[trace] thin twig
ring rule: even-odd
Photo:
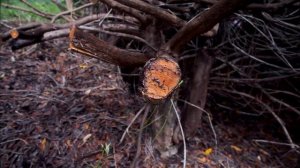
[[[200,107],[187,101],[182,99],[178,99],[178,101],[181,101],[189,105],[198,109],[203,112],[208,116],[208,120],[214,136],[215,140],[215,145],[217,146],[218,144],[217,139],[217,135],[212,123],[212,119],[211,118],[210,113],[207,112],[207,111]]]
[[[145,104],[137,113],[134,117],[131,122],[126,129],[123,134],[120,140],[119,144],[121,144],[123,141],[125,137],[126,133],[128,133],[129,129],[133,123],[134,123],[137,118],[144,110],[146,106]]]
[[[131,168],[136,168],[136,165],[141,152],[141,146],[142,136],[144,124],[148,115],[148,114],[150,110],[150,106],[148,103],[145,108],[145,111],[141,122],[140,127],[137,144],[137,149],[135,157],[131,165]]]
[[[298,145],[294,144],[285,143],[281,142],[271,141],[267,140],[255,139],[252,141],[259,143],[268,143],[278,145],[288,146],[292,147],[293,144],[295,148],[300,148]]]
[[[186,142],[184,133],[180,119],[178,112],[174,104],[173,99],[171,99],[171,102],[175,112],[178,122],[178,124],[180,128],[183,142],[184,152],[183,168],[186,168],[187,154]]]
[[[56,15],[52,18],[51,23],[54,23],[55,21],[56,20],[61,16],[69,14],[69,13],[77,11],[91,6],[95,4],[92,3],[88,3],[72,10],[65,11],[60,13]]]

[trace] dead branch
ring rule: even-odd
[[[17,28],[15,28],[17,32],[18,31],[26,31],[26,30],[35,28],[40,26],[42,24],[38,23],[28,23],[30,24],[23,25]],[[0,35],[0,39],[1,39],[0,41],[4,42],[8,40],[11,36],[10,33],[12,31],[8,31]]]
[[[73,25],[83,25],[90,22],[103,18],[107,15],[104,14],[97,14],[93,15],[87,16],[76,21],[64,24],[42,24],[34,23],[18,27],[18,28],[13,29],[13,30],[18,32],[18,36],[14,38],[23,39],[22,42],[18,41],[14,42],[15,47],[12,48],[17,49],[19,49],[23,47],[28,46],[27,44],[33,44],[41,41],[39,40],[44,38],[43,37],[44,33],[68,28]],[[11,30],[1,35],[1,36],[2,41],[6,41],[11,37],[10,32],[11,34]],[[23,40],[25,39],[30,39],[28,40]]]
[[[133,168],[137,167],[137,164],[136,166],[139,157],[140,157],[141,150],[142,138],[143,131],[146,120],[148,115],[150,111],[150,107],[151,107],[148,103],[145,108],[144,114],[142,118],[141,125],[140,123],[140,128],[138,136],[137,145],[137,149],[135,157],[130,167]]]
[[[72,12],[74,12],[85,8],[95,5],[92,3],[88,3],[84,5],[83,5],[72,10],[65,11],[58,14],[52,17],[51,22],[52,23],[53,23],[60,17],[64,15],[66,15]]]
[[[136,26],[126,24],[122,24],[120,23],[118,24],[102,24],[103,29],[109,31],[114,32],[118,32],[134,35],[140,37],[142,37],[142,32],[140,32],[139,28]]]
[[[70,46],[69,48],[74,51],[78,52],[87,56],[101,60],[110,63],[122,66],[139,66],[144,64],[149,58],[149,57],[143,54],[144,53],[129,51],[115,47],[104,41],[99,39],[96,37],[88,33],[86,33],[79,29],[74,26],[73,26],[70,32]]]
[[[59,29],[61,30],[57,30],[44,33],[41,37],[32,39],[25,39],[27,38],[21,39],[17,39],[13,41],[12,40],[11,47],[12,45],[12,50],[16,50],[27,46],[33,45],[33,44],[42,42],[55,39],[58,38],[67,37],[69,34],[69,29]]]
[[[281,126],[292,149],[298,148],[297,147],[297,146],[293,141],[286,127],[284,122],[273,110],[270,106],[261,100],[260,100],[257,98],[253,97],[253,96],[243,92],[241,92],[234,90],[230,90],[224,89],[222,88],[221,90],[225,91],[231,93],[239,95],[243,97],[246,97],[255,101],[264,107],[275,119],[280,125]],[[219,90],[221,89],[219,89],[215,88],[218,90]]]
[[[25,4],[25,5],[29,7],[34,11],[41,14],[42,15],[44,15],[46,17],[51,17],[52,15],[53,14],[46,13],[40,10],[35,7],[30,3],[25,0],[21,0],[21,2]]]
[[[243,6],[247,6],[247,1],[245,0],[220,0],[209,9],[203,12],[196,16],[192,19],[182,28],[162,47],[162,49],[168,52],[173,52],[175,55],[178,54],[185,44],[198,35],[202,34],[210,30],[211,29],[219,22],[224,18]]]
[[[13,38],[18,40],[16,40],[11,43],[12,47],[12,49],[16,50],[39,42],[46,41],[49,39],[42,36],[45,34],[45,33],[59,30],[68,28],[72,26],[72,25],[76,25],[77,26],[86,24],[99,19],[108,18],[122,20],[127,21],[132,24],[136,22],[135,18],[127,16],[112,15],[102,14],[96,14],[88,16],[87,16],[72,22],[63,24],[47,24],[33,23],[22,26],[15,28],[12,29],[4,33],[0,36],[1,38],[1,44],[6,41],[13,37],[10,35],[17,35]],[[141,38],[135,36],[137,40],[140,40],[146,42]],[[64,35],[60,37],[66,37],[65,33]],[[53,35],[57,33],[53,32]],[[60,36],[56,36],[57,39]],[[133,36],[128,35],[131,37]],[[124,28],[125,24],[123,27]]]
[[[143,24],[147,23],[147,17],[142,15],[138,10],[134,9],[131,8],[115,1],[116,0],[99,0],[102,2],[113,8],[117,9],[130,15],[136,18]]]
[[[142,1],[130,0],[115,0],[123,4],[133,8],[137,10],[139,10],[143,12],[151,15],[157,18],[167,22],[177,27],[181,27],[185,25],[186,22],[175,15],[165,11],[164,10],[152,5]]]
[[[122,30],[116,31],[118,32],[109,31],[93,27],[83,26],[79,26],[80,29],[86,30],[94,32],[103,33],[115,36],[129,38],[139,41],[145,44],[151,49],[156,52],[157,50],[158,49],[154,47],[145,40],[142,38],[138,36],[131,34],[127,30],[123,32],[119,32]]]

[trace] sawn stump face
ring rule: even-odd
[[[142,93],[145,97],[151,101],[159,101],[168,97],[174,90],[177,86],[180,81],[181,77],[181,74],[180,69],[177,62],[171,58],[169,57],[158,57],[153,59],[152,59],[147,62],[144,68],[144,72]]]

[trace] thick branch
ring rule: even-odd
[[[73,25],[82,25],[98,19],[102,18],[106,16],[106,14],[94,14],[96,15],[91,15],[80,19],[76,21],[64,24],[42,24],[36,23],[30,24],[13,29],[14,30],[12,31],[17,31],[18,35],[19,36],[15,37],[13,38],[29,39],[38,38],[42,38],[43,34],[47,32],[68,28]],[[9,39],[10,37],[10,33],[12,30],[11,30],[1,35],[2,42],[3,41],[5,41]]]
[[[147,22],[147,18],[141,14],[138,10],[130,8],[130,7],[124,5],[117,2],[113,0],[99,0],[102,2],[113,8],[117,9],[130,15],[136,18],[142,23],[143,23],[143,24]]]
[[[74,26],[73,26],[70,32],[70,37],[69,35],[70,41],[70,49],[77,52],[85,55],[91,57],[110,63],[122,66],[139,66],[144,64],[149,58],[149,57],[142,53],[138,52],[129,51],[113,46],[106,42],[88,33],[86,33],[79,29]]]
[[[231,14],[238,9],[243,6],[246,6],[247,2],[246,0],[222,0],[212,6],[209,10],[202,12],[202,13],[191,20],[181,29],[162,47],[162,49],[169,52],[173,52],[174,54],[178,54],[183,47],[187,43],[195,37],[208,31],[224,18]]]
[[[32,23],[28,24],[21,26],[17,28],[14,29],[17,31],[26,31],[26,30],[35,28],[40,26],[42,24],[38,23]],[[10,32],[12,31],[8,31],[0,35],[0,39],[1,39],[0,41],[4,42],[10,38],[11,37]]]
[[[144,12],[153,16],[157,18],[167,22],[175,26],[180,27],[184,26],[185,22],[185,21],[179,18],[175,15],[165,11],[164,10],[159,8],[160,7],[153,6],[150,4],[146,3],[142,1],[132,0],[115,0],[123,4],[131,7]]]
[[[42,37],[33,39],[17,39],[12,42],[11,47],[12,45],[12,50],[16,50],[27,46],[33,45],[33,44],[42,42],[50,40],[57,39],[55,38],[67,37],[69,33],[69,29],[60,29],[62,30],[58,30],[45,33]]]

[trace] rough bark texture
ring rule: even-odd
[[[158,105],[154,106],[153,105],[154,119],[155,121],[152,128],[153,130],[154,137],[155,143],[155,147],[160,153],[162,158],[166,158],[173,155],[177,153],[177,146],[174,145],[173,140],[174,132],[176,125],[176,117],[174,109],[172,106],[170,99],[168,99]]]
[[[197,36],[206,32],[213,28],[214,26],[224,18],[231,14],[240,8],[240,7],[245,6],[248,4],[247,0],[221,0],[216,3],[208,10],[207,10],[196,16],[191,20],[181,29],[162,47],[162,49],[171,52],[175,54],[178,54],[185,44]]]
[[[213,57],[206,52],[208,51],[201,51],[196,59],[194,63],[192,80],[189,84],[189,88],[190,94],[188,98],[189,102],[198,106],[204,109],[205,103],[206,103],[207,91],[207,85],[208,87],[210,69],[213,61]],[[197,130],[200,126],[202,114],[203,112],[200,110],[196,108],[189,105],[187,105],[185,111],[184,109],[183,118],[183,127],[187,138],[188,137],[192,137]]]
[[[169,97],[168,98],[162,101],[161,100],[159,104],[153,104],[152,103],[151,108],[154,114],[152,119],[154,122],[152,126],[154,140],[155,142],[155,149],[156,149],[160,152],[161,156],[166,158],[167,157],[171,156],[177,153],[177,146],[174,145],[173,141],[174,129],[176,126],[176,116]],[[163,34],[159,31],[158,27],[160,23],[159,24],[155,18],[153,21],[152,19],[152,24],[149,24],[145,29],[145,38],[150,44],[156,48],[158,48],[164,43],[163,38],[164,40]],[[147,50],[147,47],[146,51],[151,54],[152,50]],[[162,55],[156,55],[159,57]],[[158,53],[153,53],[156,54]]]
[[[88,56],[99,59],[106,62],[121,66],[139,66],[145,64],[145,62],[150,58],[145,55],[145,54],[137,52],[133,52],[118,48],[118,47],[113,46],[108,43],[104,41],[99,39],[91,34],[83,32],[83,31],[75,27],[73,27],[70,32],[70,49],[85,55]]]

